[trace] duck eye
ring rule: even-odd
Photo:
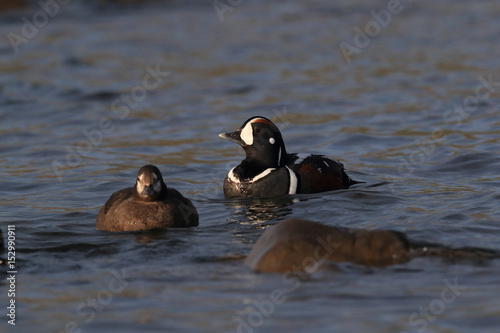
[[[254,128],[254,133],[258,133],[256,134],[260,133],[261,129],[260,131],[260,128],[256,128],[255,130]]]

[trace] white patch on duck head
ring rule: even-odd
[[[241,130],[240,134],[240,138],[245,142],[245,144],[250,146],[254,143],[253,128],[252,124],[257,123],[263,123],[275,129],[275,131],[279,132],[279,130],[276,126],[275,124],[268,120],[260,117],[256,117],[247,123],[245,125]],[[274,144],[275,140],[273,137],[274,142],[268,141],[272,144]]]
[[[150,186],[153,185],[153,189],[156,194],[160,193],[161,191],[161,183],[159,180],[159,178],[156,173],[153,173],[153,175],[152,180],[150,176],[145,173],[143,173],[138,176],[137,180],[137,184],[136,188],[139,195],[143,196],[143,192],[146,186]]]
[[[136,183],[136,190],[139,195],[142,195],[142,193],[144,189],[144,184],[143,180],[144,178],[144,174],[139,174],[141,175],[138,175]]]
[[[136,187],[137,195],[138,193],[141,197],[144,189],[144,185],[140,182],[138,180]]]
[[[241,131],[240,135],[241,139],[245,142],[246,145],[251,146],[253,143],[253,131],[252,122],[248,122],[243,128]]]
[[[275,140],[272,136],[269,140],[270,144],[275,144],[276,141]]]

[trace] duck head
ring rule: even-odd
[[[145,201],[155,201],[163,197],[166,193],[167,188],[163,180],[160,170],[156,166],[150,165],[144,165],[138,172],[136,182],[134,187],[136,196]]]
[[[219,137],[239,144],[244,150],[246,154],[246,158],[244,162],[255,164],[265,168],[273,168],[282,167],[287,164],[287,155],[283,139],[279,130],[275,124],[267,118],[260,116],[256,116],[246,120],[239,129],[233,132],[219,134]]]

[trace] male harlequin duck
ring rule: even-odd
[[[117,232],[122,231],[139,231],[162,228],[177,227],[188,227],[197,226],[199,222],[198,214],[191,201],[184,197],[177,190],[167,187],[158,168],[152,165],[145,165],[138,171],[136,183],[134,187],[124,189],[113,193],[106,203],[99,212],[96,221],[97,229],[100,230]]]
[[[355,183],[345,172],[343,164],[321,155],[309,155],[304,157],[291,153],[287,153],[281,133],[275,124],[265,117],[256,116],[247,120],[237,131],[230,133],[221,133],[219,137],[232,141],[241,145],[245,151],[246,157],[241,163],[230,171],[224,181],[223,191],[226,197],[267,197],[285,194],[308,193],[314,193],[332,190],[345,189]]]

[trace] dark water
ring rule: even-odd
[[[4,235],[9,224],[16,226],[16,327],[7,324],[7,283],[2,281],[0,331],[53,332],[498,332],[500,328],[500,261],[470,262],[420,258],[398,266],[374,269],[342,264],[333,272],[319,272],[306,280],[291,281],[278,274],[255,274],[241,262],[263,230],[288,216],[303,217],[330,225],[401,230],[413,238],[458,247],[471,245],[500,251],[500,155],[500,78],[498,54],[500,39],[500,3],[496,1],[404,1],[389,15],[386,1],[296,1],[292,3],[240,1],[220,18],[211,1],[159,3],[121,7],[115,4],[70,2],[46,20],[38,7],[2,14],[0,29],[0,119],[0,214]],[[278,123],[290,152],[322,153],[341,160],[352,178],[366,182],[348,190],[277,200],[224,200],[221,180],[244,154],[235,144],[221,140],[216,134],[234,129],[252,115],[268,116]],[[95,231],[95,215],[112,192],[133,184],[138,167],[150,163],[159,166],[168,184],[192,199],[200,214],[200,227],[187,230],[171,230],[157,234],[113,234]],[[10,32],[22,37],[23,18],[38,19],[39,30],[18,44],[16,54],[8,38]],[[349,64],[338,45],[348,43],[352,54]],[[356,37],[355,26],[374,37]],[[382,23],[373,23],[372,10]]]

